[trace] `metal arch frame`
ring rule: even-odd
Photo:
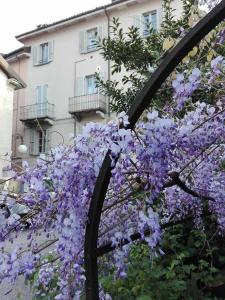
[[[144,110],[145,110],[158,90],[166,79],[187,54],[213,29],[222,21],[225,19],[225,0],[222,0],[217,6],[194,26],[188,33],[166,56],[157,69],[149,79],[144,87],[136,97],[134,102],[128,112],[128,116],[130,124],[128,128],[133,128]],[[87,225],[86,226],[84,252],[84,259],[86,280],[85,284],[86,300],[99,300],[98,272],[97,257],[97,248],[98,234],[104,200],[106,195],[111,176],[111,161],[109,151],[105,157],[98,176],[93,193],[89,209]]]

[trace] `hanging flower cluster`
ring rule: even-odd
[[[201,73],[199,69],[195,68],[188,77],[185,83],[185,78],[183,74],[178,74],[176,78],[173,82],[174,93],[174,97],[177,103],[177,109],[180,110],[183,108],[185,103],[198,87],[200,83],[200,79]]]
[[[106,125],[91,123],[87,125],[82,135],[76,137],[74,146],[59,146],[52,150],[47,161],[39,158],[36,167],[25,166],[25,172],[17,176],[17,180],[28,186],[28,191],[21,196],[23,203],[31,210],[24,218],[11,220],[0,214],[0,240],[1,244],[0,267],[0,280],[15,281],[20,273],[28,277],[39,267],[39,284],[48,284],[57,268],[58,280],[58,294],[55,299],[79,299],[83,291],[85,277],[83,265],[85,227],[88,221],[88,211],[95,183],[106,152],[110,150],[113,168],[112,176],[103,209],[100,227],[98,245],[100,247],[109,243],[115,247],[120,246],[112,258],[118,271],[117,275],[122,277],[126,275],[125,259],[132,243],[130,237],[137,232],[148,245],[151,252],[155,254],[162,253],[160,246],[162,235],[161,226],[167,222],[176,221],[191,215],[198,222],[207,212],[216,215],[221,233],[225,231],[225,195],[224,191],[225,177],[225,125],[225,105],[223,98],[212,105],[198,102],[192,105],[192,110],[185,113],[182,118],[172,115],[160,114],[154,110],[148,114],[146,120],[141,120],[133,130],[125,128],[129,124],[127,116],[122,112],[118,117],[118,122],[110,122]],[[188,75],[179,73],[173,83],[174,95],[178,109],[182,108],[185,102],[198,87],[201,81],[201,71],[195,67]],[[220,57],[211,62],[212,73],[218,76],[218,70],[224,69],[223,58]],[[50,248],[53,260],[43,261],[42,256]],[[24,230],[24,221],[30,221],[30,230]],[[121,247],[124,240],[130,241],[127,246]],[[124,128],[119,126],[123,122]],[[9,198],[8,194],[3,197]]]

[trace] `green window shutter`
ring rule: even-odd
[[[143,22],[142,15],[137,15],[133,16],[133,26],[137,28],[138,28],[139,34],[142,35],[142,31],[141,29],[143,28],[143,24],[142,26]]]
[[[30,129],[30,154],[33,155],[38,155],[38,138],[37,131],[34,129]]]
[[[38,65],[38,53],[37,49],[38,51],[37,46],[32,46],[32,53],[33,59],[33,63],[34,67],[36,65]]]
[[[104,81],[105,83],[106,79],[106,72],[100,72],[99,75],[100,79]],[[101,89],[97,88],[96,87],[96,92],[99,93],[100,93]]]
[[[101,43],[103,39],[103,26],[98,26],[97,30],[98,32],[98,39],[100,42]]]
[[[48,94],[47,96],[48,92],[48,85],[46,84],[47,85],[43,85],[42,88],[42,94],[41,92],[42,95],[41,96],[42,102],[47,102],[48,100]]]
[[[158,31],[161,27],[161,25],[163,18],[163,11],[162,7],[161,7],[157,9],[157,29]]]
[[[83,30],[79,32],[79,47],[80,53],[86,53],[86,32]]]
[[[103,38],[108,38],[108,27],[105,23],[102,27],[103,29]]]
[[[37,86],[35,90],[35,93],[36,103],[41,103],[42,101],[42,87],[41,86]]]
[[[153,12],[150,16],[150,20],[152,28],[156,30],[158,29],[158,9],[155,13]]]
[[[44,132],[46,133],[45,140],[45,152],[46,152],[50,151],[51,147],[51,133],[49,129],[48,129]]]
[[[53,61],[54,55],[54,41],[49,41],[48,44],[48,60],[49,62]]]
[[[104,81],[106,80],[106,72],[100,72],[99,74],[100,78]]]
[[[84,78],[82,77],[78,77],[76,80],[75,92],[76,96],[80,96],[85,94],[84,83]]]
[[[43,63],[43,62],[42,59],[43,61],[42,52],[42,47],[39,45],[37,48],[38,61],[38,65]]]

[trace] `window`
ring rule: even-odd
[[[45,153],[46,151],[46,130],[42,130],[44,131],[38,131],[38,147],[39,153]]]
[[[133,21],[132,25],[138,29],[139,36],[146,37],[150,34],[150,28],[154,28],[152,29],[157,30],[160,28],[162,20],[162,8],[158,8],[158,9],[153,11],[144,13],[139,15],[134,15],[132,19],[133,19]]]
[[[97,93],[97,87],[96,89],[95,79],[94,75],[89,75],[91,76],[87,76],[85,77],[86,85],[86,94],[90,95],[91,94]]]
[[[97,38],[98,33],[97,28],[93,28],[95,29],[88,30],[87,33],[87,50],[91,50],[96,48],[96,44]]]
[[[32,46],[33,60],[33,65],[36,66],[47,64],[53,61],[54,43],[54,41],[49,41],[40,44],[36,46]]]
[[[88,52],[97,50],[97,46],[96,42],[99,41],[101,41],[103,36],[103,27],[101,26],[96,26],[96,27],[91,29],[85,30],[81,30],[79,33],[79,45],[80,53],[86,53]]]
[[[48,61],[49,48],[48,50],[49,46],[49,44],[47,43],[43,43],[45,44],[41,44],[40,47],[40,59],[39,63],[42,64],[48,63],[49,59]]]
[[[49,136],[50,138],[49,130],[47,129],[39,130],[36,128],[31,128],[33,129],[29,129],[30,135],[30,154],[33,155],[38,155],[41,153],[46,153],[49,149],[49,142],[50,144]]]
[[[36,95],[36,117],[41,118],[47,116],[48,112],[48,95],[47,97],[48,89],[48,85],[40,85],[42,86],[37,86],[35,91]]]
[[[45,85],[41,85],[37,86],[35,90],[36,96],[36,103],[40,103],[47,102],[48,100],[47,94],[48,92],[48,86],[46,83]]]
[[[157,30],[157,15],[156,11],[152,11],[154,12],[151,12],[143,14],[143,35],[144,37],[149,35],[149,29],[152,28],[155,30]]]

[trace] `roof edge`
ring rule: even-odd
[[[30,47],[25,46],[21,47],[10,52],[5,54],[2,54],[3,58],[7,60],[8,59],[12,57],[20,54],[27,53],[29,54],[31,51],[31,47]]]
[[[37,27],[38,28],[26,32],[15,36],[15,37],[18,41],[22,41],[28,37],[32,35],[32,36],[46,31],[46,29],[60,25],[63,25],[63,23],[69,22],[83,17],[89,14],[95,13],[96,12],[100,12],[101,10],[105,10],[109,8],[114,7],[123,3],[130,2],[128,1],[132,1],[136,2],[138,0],[116,0],[111,3],[101,6],[91,10],[80,13],[64,19],[48,24],[44,24],[43,26]]]
[[[27,86],[26,84],[21,78],[12,68],[8,63],[2,56],[1,54],[0,56],[0,70],[1,68],[4,73],[5,73],[9,80],[10,79],[14,79],[19,83],[20,87],[18,85],[16,89],[23,88],[25,88]]]

